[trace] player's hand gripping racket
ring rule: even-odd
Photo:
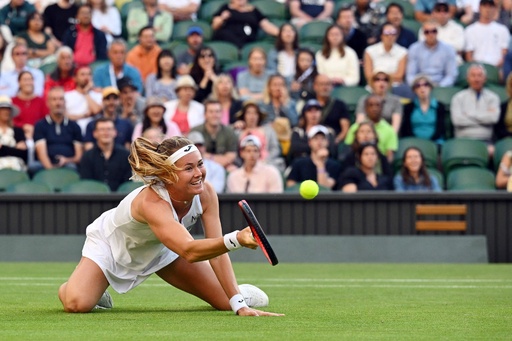
[[[262,251],[266,257],[270,264],[274,266],[278,264],[278,260],[263,230],[251,208],[245,200],[240,200],[238,204],[246,220],[249,225],[252,232],[254,238],[259,245]]]

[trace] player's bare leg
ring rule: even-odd
[[[177,288],[200,298],[208,303],[217,310],[231,310],[229,301],[212,268],[208,261],[194,263],[190,263],[180,257],[173,262],[157,272],[157,275],[170,284]]]
[[[95,306],[109,285],[107,280],[99,266],[88,258],[83,257],[79,263],[67,282],[61,285],[59,289],[59,298],[61,301],[66,312],[81,313],[90,312]]]

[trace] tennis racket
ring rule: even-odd
[[[265,256],[270,264],[274,266],[278,264],[278,260],[263,230],[251,208],[245,200],[240,200],[238,204],[246,220],[249,225],[252,232],[254,238],[260,247]]]

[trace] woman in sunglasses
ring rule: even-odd
[[[427,75],[419,75],[413,81],[412,88],[416,96],[415,99],[404,107],[404,112],[399,137],[416,137],[435,141],[439,144],[442,144],[445,138],[445,110],[444,106],[431,96],[433,84]]]
[[[217,60],[214,51],[210,47],[201,47],[196,55],[191,69],[190,74],[198,86],[198,88],[194,100],[202,102],[209,96],[212,91],[213,84],[217,77]]]
[[[391,93],[391,76],[385,72],[380,70],[376,70],[370,80],[369,84],[372,94],[379,96],[383,101],[384,105],[382,111],[382,118],[392,125],[395,132],[399,131],[402,119],[403,106],[402,105],[399,97]],[[356,122],[360,123],[368,119],[365,110],[365,102],[368,95],[360,97],[356,110]]]

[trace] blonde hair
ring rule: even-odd
[[[210,93],[209,99],[218,100],[219,100],[218,93],[218,84],[222,81],[227,80],[231,85],[231,95],[232,99],[237,100],[239,99],[232,77],[228,74],[222,73],[223,74],[219,74],[213,83],[212,90],[211,95]]]
[[[179,149],[185,146],[193,143],[188,139],[180,136],[176,136],[165,140],[160,144],[156,144],[145,138],[141,137],[137,138],[132,144],[130,148],[130,155],[128,159],[135,176],[140,178],[147,184],[153,185],[160,181],[166,184],[172,184],[178,181],[177,171],[182,170],[167,160],[169,156]]]
[[[263,92],[263,102],[266,103],[271,103],[270,88],[270,83],[275,79],[279,79],[283,80],[284,84],[283,94],[284,102],[284,103],[288,103],[290,99],[288,90],[286,84],[286,80],[283,76],[278,74],[274,74],[274,75],[269,76],[265,85]]]

